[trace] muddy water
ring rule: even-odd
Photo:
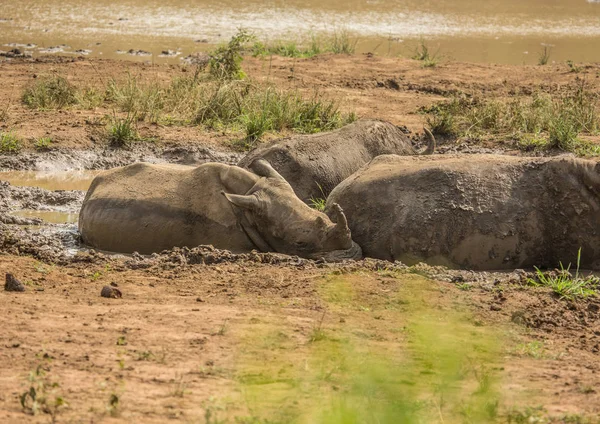
[[[240,26],[254,31],[261,39],[309,38],[309,34],[324,34],[345,28],[359,38],[358,51],[374,51],[381,55],[409,54],[422,36],[446,58],[471,61],[510,63],[536,63],[543,44],[551,45],[551,60],[600,61],[600,2],[585,0],[491,0],[483,2],[468,0],[331,0],[326,2],[315,0],[251,0],[244,2],[212,0],[172,0],[168,2],[156,0],[126,0],[119,2],[104,0],[26,0],[18,1],[0,0],[0,44],[6,50],[15,45],[35,53],[43,51],[96,55],[102,57],[123,57],[154,61],[177,61],[186,54],[207,48],[228,39]],[[131,56],[124,52],[130,49],[147,51],[149,55]],[[161,57],[161,52],[171,50],[172,57]]]
[[[77,223],[79,215],[78,213],[58,211],[34,210],[22,210],[11,213],[12,215],[25,218],[39,218],[48,223],[55,224],[70,224]]]
[[[54,172],[26,171],[16,171],[0,172],[0,180],[7,181],[14,186],[39,187],[48,190],[72,190],[87,191],[93,178],[102,171],[91,170],[72,170],[74,171]]]

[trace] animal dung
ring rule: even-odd
[[[4,291],[17,292],[23,292],[25,291],[25,287],[19,280],[15,278],[13,274],[7,272],[6,276],[4,289],[6,290]]]
[[[117,299],[118,298],[122,298],[122,292],[118,289],[114,287],[110,286],[107,285],[102,288],[101,293],[101,297]]]

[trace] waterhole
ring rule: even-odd
[[[422,37],[432,43],[431,48],[447,58],[463,61],[536,64],[543,46],[552,48],[551,60],[599,61],[600,22],[600,2],[591,0],[493,0],[476,2],[469,0],[369,0],[363,1],[331,0],[326,2],[315,0],[283,0],[279,1],[253,0],[242,2],[211,0],[186,1],[132,0],[117,2],[106,0],[24,0],[16,2],[4,1],[0,12],[0,45],[0,49],[21,48],[34,54],[47,53],[82,55],[150,61],[178,61],[187,54],[208,49],[227,40],[241,27],[256,34],[260,40],[298,39],[310,42],[314,35],[329,35],[347,31],[353,34],[358,52],[370,51],[380,55],[410,55]]]

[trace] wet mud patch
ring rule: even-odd
[[[79,170],[102,170],[130,164],[135,162],[164,163],[175,163],[185,165],[197,165],[208,162],[218,162],[230,164],[236,164],[243,155],[235,152],[222,151],[203,146],[195,145],[162,146],[145,144],[135,146],[131,149],[114,149],[113,148],[86,150],[60,149],[43,152],[25,152],[14,155],[0,155],[0,171],[24,171],[29,170],[36,171],[55,172]]]

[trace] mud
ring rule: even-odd
[[[236,164],[243,155],[235,152],[218,150],[200,145],[185,144],[173,146],[144,145],[135,145],[130,149],[121,149],[103,148],[87,150],[58,149],[45,152],[24,152],[17,155],[0,155],[0,171],[21,170],[52,171],[87,170],[101,170],[130,164],[141,161],[153,163],[174,163],[186,165],[194,165],[209,162],[220,162],[230,164]]]

